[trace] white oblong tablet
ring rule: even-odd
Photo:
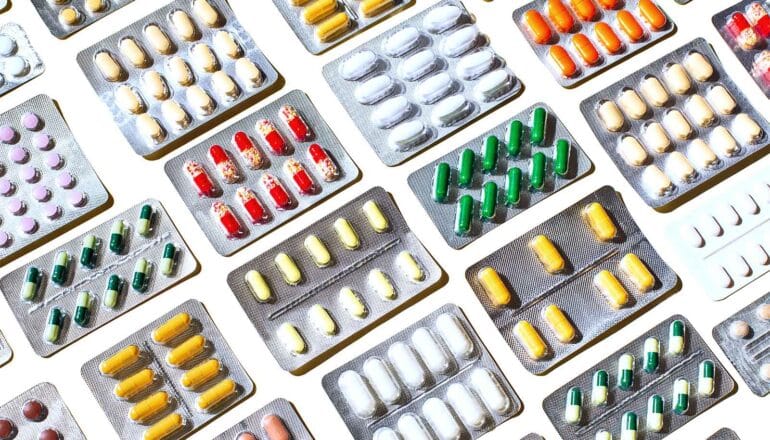
[[[400,124],[394,127],[388,138],[388,143],[390,147],[397,151],[403,151],[408,150],[425,141],[429,136],[430,132],[423,122],[420,120],[412,120]]]
[[[702,127],[707,127],[713,124],[716,120],[716,115],[706,100],[706,99],[699,95],[692,95],[687,101],[685,105],[685,109],[689,115],[696,124]]]
[[[464,95],[456,94],[443,99],[434,106],[431,117],[433,124],[440,126],[450,126],[465,118],[473,109],[472,104],[466,99]]]
[[[730,132],[723,126],[718,126],[712,130],[709,139],[709,144],[716,153],[721,157],[725,158],[734,156],[740,152],[740,147]]]
[[[211,76],[211,81],[214,89],[221,98],[226,101],[230,101],[236,98],[240,95],[240,89],[232,78],[224,71],[220,70],[221,71],[214,72]]]
[[[481,101],[488,102],[496,99],[506,94],[513,88],[515,78],[506,70],[501,68],[485,74],[478,79],[474,88],[474,96]]]
[[[168,86],[164,78],[159,72],[152,70],[145,72],[142,76],[142,83],[146,92],[158,100],[164,100],[169,98],[170,94]]]
[[[709,169],[718,163],[719,159],[706,142],[699,138],[692,141],[687,148],[687,156],[689,161],[694,164],[695,167],[701,170]]]
[[[360,418],[367,419],[375,415],[378,405],[376,398],[370,391],[367,385],[358,373],[354,371],[349,370],[342,373],[339,377],[337,382],[340,390],[347,403],[353,412]]]
[[[621,138],[618,144],[617,149],[618,154],[623,158],[626,163],[631,166],[641,166],[647,161],[649,156],[647,152],[641,144],[634,136],[626,135]]]
[[[679,64],[671,64],[664,69],[664,77],[666,84],[671,91],[677,94],[684,94],[691,89],[691,81],[685,69]]]
[[[739,215],[734,208],[730,205],[726,203],[721,203],[716,210],[716,216],[721,224],[736,225],[740,223],[741,219]]]
[[[432,427],[434,432],[440,440],[457,440],[461,439],[464,430],[458,423],[445,403],[438,398],[432,397],[423,403],[422,410],[424,416]]]
[[[606,129],[611,132],[617,132],[624,126],[625,122],[623,114],[613,100],[606,100],[599,103],[597,110],[598,115]]]
[[[690,137],[694,133],[692,126],[680,111],[676,109],[671,109],[664,114],[663,121],[669,133],[670,133],[677,139],[684,140]]]
[[[648,194],[654,197],[661,197],[670,191],[674,187],[670,179],[660,168],[653,164],[646,167],[642,173],[641,180],[642,178],[642,184]]]
[[[402,29],[390,35],[385,41],[383,45],[383,50],[388,56],[395,57],[400,57],[415,48],[419,43],[421,35],[418,29],[410,26]]]
[[[463,56],[458,62],[456,68],[457,75],[466,80],[472,80],[482,75],[490,70],[494,66],[496,59],[496,55],[494,51],[487,49],[483,49]]]
[[[770,263],[770,258],[764,248],[758,243],[750,243],[747,247],[744,253],[749,261],[753,264],[759,266],[764,266]]]
[[[618,101],[625,114],[631,118],[637,120],[641,119],[647,112],[647,106],[645,103],[635,90],[630,88],[625,88],[620,94]]]
[[[218,53],[225,53],[230,58],[235,59],[241,57],[243,53],[241,46],[230,32],[224,30],[216,31],[214,38],[214,45]]]
[[[263,81],[263,76],[262,72],[256,64],[249,58],[244,57],[236,60],[235,65],[235,69],[236,75],[242,83],[246,83],[251,88],[259,87]]]
[[[424,426],[422,421],[415,414],[407,413],[400,417],[397,423],[397,428],[399,432],[405,440],[434,440]]]
[[[183,86],[190,86],[194,81],[194,76],[187,62],[181,56],[173,56],[168,60],[167,65],[168,71],[172,79],[179,84]]]
[[[470,383],[471,387],[482,400],[488,409],[500,415],[508,413],[511,409],[511,400],[505,392],[495,376],[487,369],[481,367],[475,367],[471,373],[470,378]]]
[[[705,246],[705,241],[701,235],[697,228],[691,225],[685,225],[680,229],[680,233],[682,237],[684,237],[685,241],[689,243],[694,247],[699,248]]]
[[[202,116],[207,116],[214,112],[216,105],[214,101],[206,91],[206,90],[196,84],[190,87],[186,91],[186,97],[189,104],[195,111],[197,113]]]
[[[376,430],[373,435],[373,440],[402,440],[402,438],[397,432],[390,428],[386,427],[383,427]]]
[[[681,183],[689,182],[694,179],[697,173],[684,154],[678,151],[674,151],[668,155],[665,166],[668,175],[672,176]]]
[[[471,393],[465,385],[461,383],[453,383],[447,389],[447,399],[449,403],[463,423],[475,429],[481,429],[486,423],[489,416],[487,412],[482,406],[475,396]]]
[[[415,89],[414,94],[415,98],[420,102],[424,104],[430,104],[434,103],[445,96],[452,91],[454,83],[453,80],[449,74],[445,72],[441,72],[429,77],[420,82]]]
[[[755,144],[763,137],[763,130],[755,120],[745,113],[739,113],[734,119],[731,127],[733,132],[741,144]]]
[[[380,358],[369,358],[364,362],[363,369],[364,374],[367,378],[372,387],[381,400],[387,404],[392,404],[400,400],[402,393],[401,389],[395,380],[386,364]]]
[[[668,149],[671,144],[670,140],[661,124],[657,122],[651,122],[642,127],[642,134],[643,140],[647,148],[658,153],[663,153],[668,150]]]
[[[354,92],[355,99],[361,104],[366,105],[370,105],[380,101],[389,96],[395,91],[396,85],[392,78],[386,74],[376,76],[369,79],[357,86]]]
[[[669,95],[668,93],[658,78],[654,76],[647,76],[642,80],[640,88],[643,96],[652,106],[661,107],[667,103],[669,99]]]
[[[714,70],[710,61],[704,56],[701,53],[693,51],[688,54],[685,59],[684,62],[686,69],[691,76],[698,81],[703,82],[708,80],[713,74]]]
[[[464,14],[462,9],[455,5],[446,5],[434,9],[427,13],[423,19],[423,27],[431,33],[441,33],[455,26],[460,20]]]
[[[707,98],[712,105],[720,114],[725,115],[731,114],[737,109],[737,103],[728,90],[720,83],[709,88],[706,95]]]
[[[436,320],[436,326],[440,335],[454,356],[459,359],[469,359],[473,354],[475,348],[473,342],[457,318],[453,315],[449,313],[442,313]]]
[[[415,330],[411,337],[412,346],[414,347],[422,360],[429,370],[436,375],[441,375],[445,374],[451,369],[453,365],[450,359],[447,355],[444,350],[438,343],[433,335],[427,328],[422,327]]]
[[[749,215],[756,215],[759,211],[759,207],[754,199],[751,195],[747,193],[743,193],[735,196],[734,203],[738,211],[744,214]]]
[[[129,113],[134,114],[142,113],[145,109],[145,105],[140,96],[133,87],[123,84],[116,89],[115,96],[116,102],[120,108]]]
[[[173,100],[166,100],[161,103],[161,112],[165,121],[169,124],[176,127],[178,129],[186,128],[190,122],[190,117],[177,101]]]
[[[356,81],[373,71],[377,64],[378,57],[373,51],[365,50],[354,54],[345,60],[340,66],[339,74],[342,78],[348,81]]]
[[[400,122],[408,116],[411,106],[408,100],[403,96],[398,96],[389,99],[379,104],[371,114],[370,118],[373,123],[380,128],[389,128]]]
[[[410,81],[418,80],[436,69],[439,61],[435,54],[430,49],[426,49],[415,53],[402,61],[399,67],[400,76],[405,80]]]
[[[387,354],[391,365],[395,368],[396,372],[406,386],[414,390],[418,390],[422,388],[427,384],[428,376],[411,348],[403,342],[396,342],[389,347]]]
[[[135,67],[145,67],[148,62],[148,58],[143,48],[138,44],[134,38],[129,37],[121,39],[119,46],[122,55],[130,61]]]
[[[445,38],[442,43],[442,52],[445,56],[452,57],[457,57],[467,52],[476,46],[480,35],[478,28],[474,25],[469,25],[455,31],[446,37]]]

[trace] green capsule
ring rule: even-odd
[[[715,386],[714,382],[715,378],[715,366],[712,360],[705,360],[699,364],[698,390],[698,394],[702,396],[711,396],[715,390]]]
[[[674,382],[673,391],[673,411],[678,414],[685,414],[689,408],[689,393],[690,387],[689,383],[686,379],[680,378]]]
[[[621,421],[621,440],[637,440],[637,433],[638,423],[637,416],[634,412],[630,412],[630,411],[623,414]]]
[[[140,211],[139,218],[136,225],[137,233],[142,236],[146,236],[150,235],[151,229],[151,223],[153,212],[153,208],[149,205],[143,205]]]
[[[164,248],[163,255],[160,265],[160,272],[165,276],[171,276],[173,272],[176,252],[176,246],[172,243],[167,243]]]
[[[456,235],[463,236],[469,233],[471,229],[474,200],[471,195],[465,194],[458,200],[456,211],[455,226],[454,230]]]
[[[644,343],[644,370],[648,373],[653,373],[658,370],[659,362],[659,341],[655,338],[647,338]]]
[[[591,401],[594,406],[604,405],[607,403],[609,378],[608,373],[604,370],[599,370],[594,373],[593,378],[592,388]]]
[[[510,157],[514,157],[519,155],[521,150],[523,139],[523,123],[518,120],[512,120],[509,125],[506,134],[507,155]]]
[[[460,156],[460,161],[458,169],[458,185],[461,187],[468,187],[472,185],[473,179],[474,169],[475,153],[470,149],[464,149]]]
[[[486,174],[494,173],[497,167],[498,155],[498,149],[499,141],[497,137],[493,135],[491,135],[485,138],[483,149],[482,160],[482,172]]]
[[[556,143],[553,160],[553,169],[554,173],[560,176],[564,176],[568,173],[571,148],[569,141],[560,138]]]
[[[132,285],[133,289],[139,292],[144,292],[147,287],[147,277],[149,270],[149,265],[148,261],[144,258],[139,258],[135,264],[132,281]]]
[[[544,187],[545,179],[546,158],[545,154],[541,152],[534,153],[530,160],[529,175],[530,183],[530,187],[535,190],[539,190]]]
[[[446,163],[442,162],[437,165],[434,174],[434,181],[432,189],[432,193],[433,200],[439,203],[443,203],[447,201],[449,192],[450,174],[451,173],[450,166]]]
[[[96,254],[97,238],[93,235],[89,234],[83,238],[83,246],[81,251],[80,260],[80,264],[84,267],[92,269],[96,266],[96,262],[97,252]]]
[[[23,283],[20,296],[22,300],[30,302],[34,300],[37,294],[39,287],[41,279],[41,275],[39,269],[31,265],[27,270],[24,283]]]
[[[572,387],[568,392],[565,410],[565,421],[570,424],[579,424],[582,418],[582,393],[580,388],[576,387]]]
[[[79,327],[84,327],[89,324],[91,313],[92,297],[88,291],[82,291],[78,294],[75,311],[73,315],[73,320]]]
[[[69,255],[64,251],[60,251],[56,256],[51,274],[51,281],[58,285],[63,285],[67,281],[68,273],[69,259]]]
[[[513,167],[508,170],[506,181],[506,200],[505,202],[507,206],[515,206],[520,202],[521,192],[522,172],[520,168]]]
[[[497,206],[498,188],[496,182],[490,181],[485,183],[482,190],[481,219],[485,221],[490,221],[495,218]]]
[[[685,347],[685,327],[684,323],[680,320],[675,320],[670,324],[668,346],[668,352],[672,354],[683,354]]]
[[[648,399],[648,402],[646,426],[649,431],[656,432],[660,432],[663,428],[664,422],[663,413],[664,409],[663,408],[664,404],[663,399],[660,395],[655,394]]]
[[[620,356],[618,363],[618,380],[617,387],[625,391],[630,390],[633,385],[634,376],[634,357],[627,353]]]
[[[103,294],[102,299],[102,304],[106,307],[112,309],[116,308],[118,304],[120,293],[122,289],[123,282],[121,278],[117,275],[114,274],[109,277],[106,288]]]
[[[125,225],[122,220],[116,220],[113,224],[111,231],[109,246],[110,249],[113,253],[118,254],[122,253],[124,248],[124,241]]]
[[[44,340],[50,343],[55,343],[58,341],[63,323],[64,318],[62,313],[59,308],[52,308],[49,312],[48,318],[46,326],[44,330]]]
[[[538,146],[542,145],[545,139],[546,123],[547,113],[545,109],[541,107],[534,108],[531,118],[531,127],[530,140],[532,144]]]

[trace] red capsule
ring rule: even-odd
[[[299,192],[303,194],[313,194],[316,190],[315,184],[310,176],[302,164],[293,158],[287,160],[283,165],[283,170],[286,176],[294,182]]]
[[[237,168],[224,149],[219,145],[211,145],[209,152],[209,157],[215,165],[222,179],[227,183],[233,184],[240,179],[240,178]]]
[[[245,187],[241,187],[236,190],[236,196],[239,202],[247,214],[251,222],[255,224],[265,222],[268,218],[267,212],[262,205],[253,191]]]
[[[282,135],[277,130],[271,121],[267,119],[262,119],[256,122],[256,129],[265,143],[269,146],[274,153],[279,155],[285,153],[286,149],[286,143]]]
[[[281,210],[290,208],[292,203],[291,198],[286,190],[277,178],[269,174],[265,173],[260,177],[260,183],[263,189],[270,197],[273,201],[277,209],[281,209]]]
[[[339,176],[339,169],[327,152],[318,144],[312,144],[308,149],[308,154],[315,165],[318,172],[322,175],[324,180],[328,182],[336,180]]]
[[[185,162],[184,167],[185,171],[193,184],[194,184],[200,196],[211,197],[213,196],[215,191],[213,183],[205,169],[197,162],[191,160]]]
[[[294,138],[298,141],[305,141],[310,135],[310,130],[308,126],[294,107],[289,105],[285,105],[279,110],[280,118],[291,132]]]
[[[745,15],[740,12],[736,12],[731,16],[726,25],[726,29],[743,49],[750,50],[757,46],[760,42],[760,37],[754,29]]]
[[[232,238],[240,236],[243,231],[241,224],[228,205],[221,202],[214,202],[212,205],[211,212],[217,220],[228,238]]]
[[[257,169],[261,168],[264,162],[264,157],[260,151],[245,132],[239,131],[233,136],[233,143],[240,153],[242,157],[246,162],[248,167],[252,169]]]
[[[763,37],[766,38],[770,37],[770,16],[763,6],[758,2],[752,2],[746,9],[746,15],[750,21],[754,24],[754,28],[757,33]]]

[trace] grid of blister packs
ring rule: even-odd
[[[276,399],[214,438],[214,440],[256,440],[261,436],[267,440],[312,440],[313,438],[294,407],[290,402],[284,399]]]
[[[0,406],[0,433],[8,439],[62,440],[63,439],[82,440],[86,438],[56,389],[52,384],[44,382],[34,386],[11,400]]]
[[[135,0],[32,0],[33,5],[50,32],[57,38],[64,39]]]

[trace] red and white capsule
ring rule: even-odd
[[[206,170],[198,162],[190,160],[185,162],[184,167],[186,173],[198,192],[199,196],[208,197],[212,197],[216,191],[214,185]]]
[[[310,175],[301,163],[292,158],[285,161],[283,165],[283,171],[287,178],[293,181],[298,191],[303,194],[313,194],[316,190],[316,186]]]
[[[239,187],[236,191],[236,196],[240,204],[248,216],[250,221],[255,224],[260,223],[264,223],[268,218],[267,212],[252,190],[246,187]]]
[[[217,201],[212,204],[211,211],[213,215],[228,238],[235,238],[243,234],[242,226],[240,222],[232,211],[229,206],[222,202]]]
[[[240,131],[233,136],[233,143],[240,153],[241,156],[249,168],[254,169],[260,169],[264,163],[264,156],[251,139],[249,135],[244,132]]]
[[[241,179],[238,170],[234,162],[230,158],[224,148],[219,145],[212,145],[209,150],[209,157],[215,165],[221,178],[227,183],[231,184],[236,182]]]
[[[292,134],[297,141],[305,141],[310,137],[311,133],[310,128],[294,107],[290,105],[285,105],[280,108],[279,114],[280,118]]]
[[[257,120],[256,129],[262,139],[270,148],[274,153],[280,155],[285,153],[287,148],[286,143],[283,137],[270,120],[266,119]]]
[[[336,180],[339,176],[339,169],[333,160],[325,150],[319,144],[312,144],[308,149],[308,155],[314,164],[317,170],[326,182],[330,182]]]
[[[265,193],[269,195],[276,208],[282,210],[290,208],[292,202],[289,194],[277,178],[270,174],[264,173],[260,179],[260,184]]]

